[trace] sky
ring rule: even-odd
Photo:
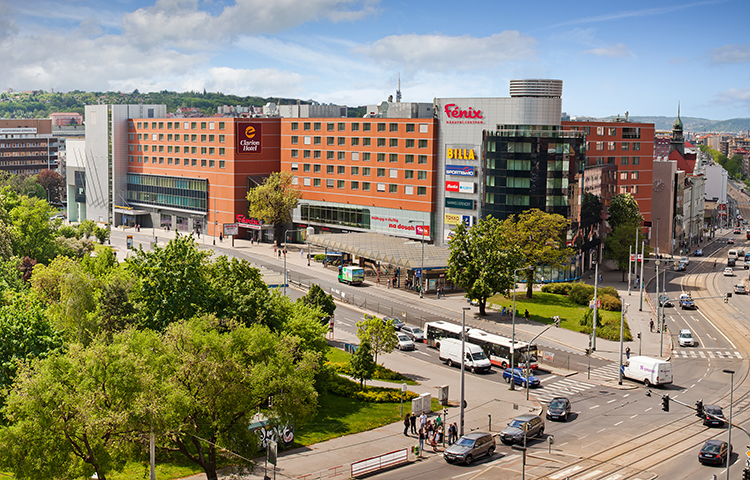
[[[563,111],[574,116],[674,116],[680,103],[682,116],[721,120],[750,116],[750,36],[740,22],[748,18],[750,3],[746,0],[686,1],[620,1],[413,0],[27,0],[23,2],[0,0],[0,90],[111,91],[208,91],[247,96],[296,98],[352,106],[377,104],[396,92],[399,76],[404,102],[431,102],[434,97],[508,97],[510,79],[547,78],[563,80]]]

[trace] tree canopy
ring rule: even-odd
[[[362,343],[367,342],[373,353],[375,363],[377,363],[377,358],[379,353],[390,353],[398,344],[398,340],[396,336],[393,321],[389,320],[384,322],[382,318],[367,315],[364,319],[357,322],[357,336]]]
[[[290,222],[292,218],[292,213],[302,195],[299,189],[293,182],[294,176],[288,172],[274,172],[260,185],[249,190],[247,195],[248,205],[248,217],[260,219],[264,222],[275,226],[275,237],[278,245],[287,240],[282,238],[283,234],[281,230],[284,224]]]
[[[640,225],[644,219],[640,213],[638,204],[635,198],[629,193],[622,193],[614,195],[610,202],[608,222],[610,226],[613,230],[619,226],[627,224],[636,225]]]

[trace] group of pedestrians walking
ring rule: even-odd
[[[438,414],[434,421],[428,420],[426,414],[422,413],[419,417],[413,412],[410,414],[406,414],[404,418],[404,435],[408,437],[410,433],[418,438],[420,454],[423,452],[425,441],[432,447],[434,452],[437,452],[437,445],[443,442],[443,435],[449,445],[455,442],[458,438],[458,431],[456,423],[448,424],[447,430],[443,424],[442,419]]]

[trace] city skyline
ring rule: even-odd
[[[259,1],[132,0],[104,3],[91,0],[39,1],[20,7],[0,0],[0,44],[5,54],[0,89],[117,91],[204,90],[240,95],[287,97],[356,106],[377,103],[395,93],[400,76],[403,101],[430,102],[435,97],[506,97],[511,78],[551,78],[563,80],[563,110],[571,115],[602,117],[628,113],[632,116],[674,116],[680,102],[682,115],[719,120],[750,116],[750,47],[741,28],[728,28],[730,18],[742,18],[750,7],[742,1],[665,2],[656,7],[641,0],[614,7],[598,3],[579,5],[547,2],[498,4],[474,1],[465,3],[356,0]]]

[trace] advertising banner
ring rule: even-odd
[[[407,220],[403,220],[392,217],[387,217],[375,215],[371,215],[370,219],[374,230],[384,232],[400,233],[409,232],[414,236],[423,237],[423,227],[421,224],[411,223]],[[430,226],[426,224],[424,226],[424,239],[430,239]]]
[[[474,208],[474,200],[470,199],[460,199],[445,197],[445,207],[454,208],[464,209],[468,209],[473,210]]]
[[[228,236],[237,236],[239,233],[239,227],[237,223],[232,223],[234,224],[223,224],[223,234],[225,237]]]
[[[473,166],[463,165],[446,165],[446,175],[467,176],[471,176],[471,177],[475,176],[475,171]]]
[[[240,154],[250,154],[261,153],[262,145],[262,123],[237,122],[237,140],[236,151]]]
[[[446,148],[446,158],[449,159],[477,160],[477,157],[475,154],[473,149],[459,148]]]
[[[445,214],[444,221],[447,224],[452,225],[456,225],[462,222],[462,218],[461,215],[455,214]]]
[[[472,215],[465,215],[461,216],[461,221],[466,227],[470,227],[473,226],[474,220],[473,222],[474,218]]]
[[[445,190],[449,192],[474,193],[474,182],[467,182],[445,181]]]

